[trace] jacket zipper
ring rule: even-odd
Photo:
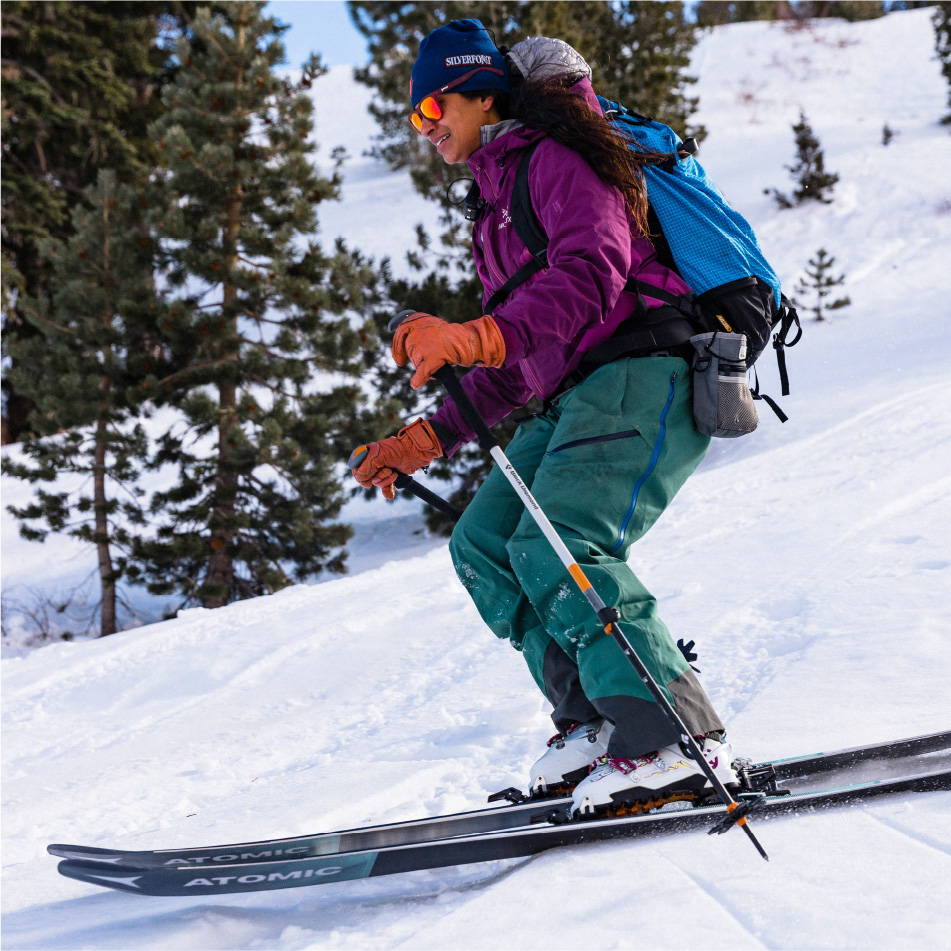
[[[483,221],[481,231],[482,244],[483,250],[488,267],[492,277],[494,286],[489,296],[505,283],[505,278],[500,273],[496,254],[491,242],[493,237],[489,226],[490,220],[487,215]]]

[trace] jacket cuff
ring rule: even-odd
[[[448,455],[447,450],[454,448],[454,444],[460,440],[460,436],[454,433],[445,425],[434,420],[430,419],[428,423],[439,443],[440,448],[444,454]]]
[[[505,348],[504,360],[501,366],[508,367],[518,363],[525,355],[525,348],[518,332],[503,316],[495,315],[486,315],[491,317],[504,342]]]

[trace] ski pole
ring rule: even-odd
[[[394,484],[399,488],[409,491],[423,501],[446,514],[454,521],[458,521],[462,513],[447,500],[427,488],[411,477],[401,472],[398,472],[397,478]]]
[[[433,492],[405,473],[394,470],[397,474],[395,486],[410,492],[450,517],[453,521],[457,521],[461,516],[461,512],[445,499]],[[367,446],[361,446],[353,451],[348,461],[348,466],[352,470],[358,467],[365,457],[368,451]]]
[[[616,607],[606,605],[564,543],[522,479],[509,461],[465,391],[453,367],[447,364],[435,372],[434,376],[445,388],[474,432],[480,447],[486,450],[511,484],[576,585],[596,614],[606,634],[612,637],[680,737],[680,741],[696,761],[726,807],[729,816],[710,832],[723,832],[735,825],[741,827],[764,859],[769,857],[749,826],[748,813],[752,807],[750,802],[740,804],[735,800],[707,762],[700,747],[619,626],[620,613]],[[388,329],[392,334],[414,310],[403,310],[390,321]]]

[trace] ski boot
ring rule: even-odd
[[[604,756],[592,764],[590,773],[573,789],[571,811],[573,819],[593,816],[639,814],[678,800],[698,801],[711,795],[713,791],[708,779],[700,767],[678,742],[657,751],[631,760]],[[736,774],[732,767],[732,748],[728,742],[712,737],[701,737],[696,740],[716,776],[731,792],[739,788]]]
[[[529,788],[530,794],[537,797],[568,793],[575,783],[584,778],[592,761],[606,754],[608,742],[613,731],[613,725],[609,720],[598,719],[583,723],[572,723],[564,732],[556,734],[548,742],[548,749],[535,763],[531,769]]]

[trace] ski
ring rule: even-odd
[[[76,880],[142,895],[167,896],[212,895],[288,888],[381,876],[396,873],[529,856],[557,847],[622,837],[647,836],[678,832],[722,822],[728,813],[722,804],[688,807],[630,817],[593,820],[577,820],[562,824],[546,824],[337,854],[226,865],[144,868],[67,859],[58,865],[60,873]],[[782,794],[765,792],[757,797],[757,821],[778,815],[853,803],[891,794],[951,789],[951,768],[934,772],[860,783],[839,787]]]
[[[47,846],[50,853],[61,858],[140,868],[217,866],[332,855],[344,852],[363,851],[437,840],[452,836],[474,835],[523,827],[541,810],[557,811],[568,805],[569,797],[530,799],[511,788],[495,795],[510,800],[508,805],[433,817],[339,831],[276,839],[193,848],[157,850],[119,850],[88,846],[57,844]],[[772,781],[791,781],[837,770],[852,772],[861,763],[873,763],[877,767],[873,778],[882,779],[886,760],[893,760],[895,775],[917,772],[904,759],[951,748],[951,731],[827,752],[821,752],[740,767],[746,790],[769,789],[769,783],[757,786],[757,776],[773,776]],[[842,778],[843,785],[855,780],[846,773]]]

